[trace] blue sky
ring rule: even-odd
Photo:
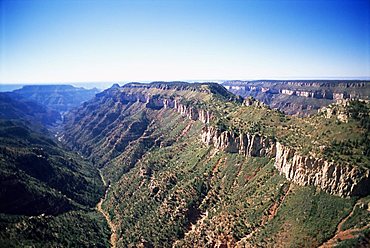
[[[54,0],[1,0],[0,83],[120,81],[181,80],[200,79],[198,80],[281,78],[337,78],[370,77],[370,1],[313,0],[309,1],[250,1],[246,0],[212,1],[159,0],[147,1],[134,0],[128,1]]]

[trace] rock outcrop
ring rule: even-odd
[[[348,122],[349,119],[351,114],[348,110],[348,108],[352,102],[357,101],[355,100],[348,99],[344,99],[342,100],[337,100],[336,103],[330,104],[329,106],[319,109],[319,113],[320,113],[326,118],[335,118],[340,121],[343,122]],[[360,103],[369,104],[370,100],[358,100]]]
[[[273,157],[275,156],[275,142],[273,139],[255,134],[247,134],[241,133],[238,135],[231,131],[221,131],[214,127],[205,126],[202,133],[201,138],[204,143],[208,145],[212,145],[216,148],[222,150],[226,152],[244,154],[242,155],[260,157],[264,156]]]
[[[230,131],[226,131],[222,132],[213,127],[204,126],[201,138],[204,143],[208,145],[212,145],[216,148],[226,152],[242,154],[246,156],[259,157],[267,156],[275,159],[274,167],[289,180],[299,185],[305,186],[310,185],[318,187],[330,194],[337,195],[343,197],[361,195],[366,195],[370,193],[370,171],[363,169],[331,163],[322,159],[301,155],[295,150],[281,144],[273,139],[255,134],[242,134],[237,135]]]
[[[275,166],[281,174],[283,174],[287,179],[304,186],[309,185],[317,186],[328,193],[344,197],[349,196],[369,194],[370,176],[368,170],[347,166],[335,164],[324,160],[312,157],[303,156],[299,154],[293,149],[276,142],[276,147]]]
[[[121,97],[121,101],[125,103],[130,102],[138,102],[145,103],[146,107],[154,109],[169,108],[173,109],[182,115],[183,115],[192,120],[199,120],[204,123],[208,124],[212,117],[210,111],[204,109],[198,108],[182,103],[181,99],[165,98],[161,97],[158,95],[147,95],[139,93],[132,94],[128,94],[122,91]]]
[[[321,108],[318,112],[322,114],[326,118],[330,118],[334,117],[338,119],[339,121],[344,122],[348,122],[349,115],[348,114],[347,108],[350,102],[347,98],[346,100],[336,100],[338,101],[334,104],[330,104],[329,106]]]

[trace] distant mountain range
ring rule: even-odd
[[[94,95],[100,92],[97,88],[91,89],[79,88],[69,85],[25,85],[20,89],[14,90],[13,93],[17,94],[23,98],[35,101],[61,113],[66,112],[86,101],[96,96]]]
[[[71,85],[78,88],[92,89],[95,88],[102,90],[109,88],[110,86],[114,84],[114,82],[74,82],[69,83],[42,83],[44,84],[36,83],[32,84],[28,83],[27,84],[17,83],[12,84],[10,83],[0,83],[0,92],[9,92],[17,89],[21,89],[23,86],[32,85]],[[123,81],[122,84],[124,84]]]

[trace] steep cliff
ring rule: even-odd
[[[299,155],[293,148],[289,148],[277,142],[276,147],[275,166],[287,179],[304,186],[311,185],[318,187],[331,194],[338,195],[343,197],[345,196],[368,195],[370,191],[369,187],[370,183],[370,177],[369,170],[352,166],[346,166],[326,161],[323,159]]]
[[[211,116],[210,112],[206,110],[196,108],[188,104],[182,103],[181,98],[177,99],[171,98],[165,98],[158,95],[154,95],[138,93],[127,94],[124,91],[121,95],[121,99],[123,103],[136,102],[146,103],[145,104],[147,108],[155,109],[168,108],[174,109],[174,110],[192,120],[199,120],[205,123],[209,123]]]
[[[302,156],[292,148],[285,146],[271,138],[261,136],[257,134],[241,134],[238,136],[232,132],[228,131],[221,132],[213,127],[204,127],[201,137],[203,142],[226,152],[237,153],[254,157],[261,157],[266,156],[275,159],[274,167],[289,180],[302,186],[310,185],[318,187],[327,192],[334,195],[344,196],[366,195],[370,193],[369,184],[370,186],[370,171],[366,169],[361,169],[357,167],[341,165],[310,156]]]
[[[234,132],[228,131],[222,132],[214,127],[210,127],[204,126],[202,131],[201,140],[208,145],[212,145],[218,149],[228,152],[233,153],[237,153],[248,156],[259,157],[267,156],[268,157],[275,157],[275,141],[270,138],[261,136],[257,134],[248,134],[241,133],[237,136]]]

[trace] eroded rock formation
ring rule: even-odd
[[[183,115],[192,120],[199,120],[204,123],[208,124],[212,117],[210,111],[203,109],[196,108],[192,106],[188,105],[182,103],[180,99],[164,98],[157,95],[147,95],[139,93],[131,94],[127,94],[123,92],[120,99],[124,102],[140,102],[145,103],[148,108],[156,109],[167,108],[171,108]]]
[[[202,136],[201,134],[202,141],[208,145],[212,145],[218,149],[228,152],[242,154],[247,156],[251,156],[260,157],[264,156],[275,157],[275,143],[273,139],[255,134],[254,135],[241,133],[238,135],[231,131],[221,131],[214,127],[204,126]]]
[[[331,194],[344,197],[369,194],[370,174],[368,170],[364,169],[331,163],[323,159],[300,155],[296,150],[283,145],[270,138],[258,135],[244,134],[236,135],[232,132],[228,131],[221,132],[213,127],[203,127],[202,141],[219,149],[227,152],[238,153],[248,156],[258,157],[267,156],[275,159],[274,167],[288,179],[299,185],[305,186],[310,185],[318,187]]]
[[[369,188],[370,182],[369,171],[364,169],[336,164],[320,159],[308,156],[303,156],[299,154],[292,148],[287,147],[276,141],[276,147],[275,166],[279,171],[282,174],[288,179],[302,186],[311,185],[316,186],[331,194],[342,196],[364,195],[369,193]]]

